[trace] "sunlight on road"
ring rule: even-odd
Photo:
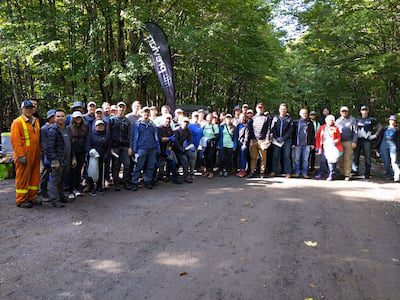
[[[86,260],[85,262],[92,268],[99,271],[103,271],[107,273],[119,273],[123,272],[122,266],[121,263],[111,260],[98,260],[94,259],[96,260]]]
[[[155,259],[156,263],[163,265],[171,266],[184,267],[199,267],[200,265],[200,261],[198,258],[194,257],[190,254],[173,254],[165,252],[161,252],[163,253],[158,254]]]

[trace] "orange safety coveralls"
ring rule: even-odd
[[[36,198],[39,187],[40,177],[40,128],[39,121],[36,117],[33,124],[23,115],[13,121],[11,128],[11,141],[14,152],[14,159],[16,175],[15,186],[16,184],[16,201],[17,205],[21,204],[28,201],[32,201]],[[26,159],[26,164],[22,165],[17,159],[24,156]]]

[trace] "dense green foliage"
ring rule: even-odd
[[[400,2],[395,0],[317,0],[312,2],[308,10],[300,14],[300,21],[307,26],[307,32],[297,41],[291,44],[287,52],[285,68],[293,69],[293,73],[286,72],[288,86],[285,90],[289,98],[304,103],[319,107],[327,106],[336,109],[341,105],[348,105],[357,111],[361,103],[369,105],[374,113],[383,117],[400,109]]]
[[[274,96],[278,60],[283,50],[269,22],[271,8],[262,0],[193,1],[183,0],[148,1],[108,0],[27,0],[15,1],[7,0],[0,3],[0,34],[2,42],[0,53],[0,68],[3,81],[1,99],[13,99],[15,104],[25,97],[44,99],[41,106],[46,106],[51,102],[70,102],[74,99],[114,102],[122,100],[130,102],[138,99],[145,103],[158,105],[164,102],[160,87],[140,38],[144,22],[151,20],[159,23],[168,36],[176,70],[177,102],[204,104],[216,107],[231,107],[242,100],[252,103]]]
[[[386,114],[399,108],[400,60],[400,2],[393,0],[326,0],[304,1],[308,8],[297,16],[308,29],[302,37],[285,45],[279,41],[280,33],[275,31],[271,21],[272,11],[279,0],[232,0],[216,1],[166,0],[162,1],[148,0],[0,0],[0,103],[2,110],[0,123],[6,128],[17,111],[18,104],[25,96],[38,98],[43,111],[51,106],[67,106],[75,99],[98,102],[123,100],[129,103],[137,99],[148,104],[160,105],[165,102],[160,87],[140,38],[144,22],[151,20],[159,23],[168,36],[176,71],[175,79],[178,103],[202,104],[217,108],[228,109],[238,103],[264,101],[271,110],[280,102],[288,102],[294,111],[305,105],[317,110],[327,105],[334,109],[343,103],[357,108],[359,104],[366,103],[379,113]]]

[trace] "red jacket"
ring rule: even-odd
[[[333,140],[335,141],[335,145],[337,149],[341,152],[343,152],[343,146],[341,142],[341,135],[338,127],[334,126],[331,127],[331,128],[333,135]],[[317,134],[315,140],[315,148],[318,150],[322,150],[323,135],[326,127],[326,124],[325,124],[321,126],[320,126],[317,132]]]

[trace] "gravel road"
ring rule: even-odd
[[[143,188],[136,192],[124,191],[118,192],[110,191],[96,198],[85,196],[70,204],[64,209],[55,209],[47,205],[27,210],[17,208],[14,203],[13,181],[0,181],[0,299],[230,299],[394,299],[400,299],[400,184],[358,181],[347,182],[341,181],[328,182],[311,180],[275,178],[267,179],[241,179],[230,177],[210,180],[199,178],[191,185],[162,184],[152,191]]]

